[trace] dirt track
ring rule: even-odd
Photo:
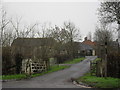
[[[41,76],[37,77],[27,80],[15,81],[3,82],[2,84],[3,88],[82,88],[78,86],[77,86],[72,83],[71,78],[77,78],[81,76],[87,72],[88,70],[89,72],[90,66],[90,61],[95,59],[97,57],[93,56],[87,56],[85,60],[79,63],[71,65],[71,67],[60,71],[55,72]]]

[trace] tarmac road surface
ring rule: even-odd
[[[96,59],[96,56],[87,56],[86,59],[79,63],[71,65],[71,67],[66,69],[51,73],[36,77],[29,79],[17,81],[13,81],[3,82],[2,84],[2,88],[82,88],[79,86],[77,86],[72,83],[71,78],[77,78],[83,75],[90,70],[90,61]]]

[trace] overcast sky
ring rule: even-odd
[[[95,30],[95,26],[98,20],[97,11],[98,6],[99,8],[99,2],[4,2],[3,5],[5,9],[6,10],[9,17],[13,17],[13,18],[17,16],[22,17],[22,19],[24,22],[25,23],[32,24],[30,23],[40,22],[38,23],[51,22],[52,24],[53,25],[57,25],[62,26],[64,21],[72,21],[80,30],[83,39],[86,36],[90,30],[93,33]]]

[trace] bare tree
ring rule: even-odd
[[[66,36],[69,41],[68,45],[67,49],[68,47],[68,51],[71,57],[71,58],[75,58],[75,50],[74,41],[78,40],[76,41],[79,41],[81,38],[79,29],[77,29],[75,25],[73,24],[75,23],[69,22],[64,22],[64,29],[67,31]]]
[[[115,21],[119,24],[120,24],[120,2],[118,1],[114,2],[110,2],[110,0],[106,1],[108,2],[102,2],[101,5],[100,10],[99,8],[100,13],[99,13],[101,17],[101,19],[106,23],[116,22]],[[104,19],[105,20],[103,20],[103,19]]]
[[[11,32],[4,32],[3,34],[3,38],[2,45],[3,47],[10,46],[13,40],[12,37],[13,39],[13,33]]]
[[[72,41],[77,41],[75,40],[79,41],[81,39],[80,30],[77,28],[73,22],[64,22],[64,29],[67,29],[65,30],[69,33],[67,33],[67,37],[69,37],[69,40]]]
[[[14,20],[10,20],[11,24],[12,24],[13,28],[16,32],[16,34],[19,38],[20,36],[20,31],[19,33],[20,29],[20,24],[22,17],[19,18],[17,17],[15,22],[12,21]]]
[[[11,41],[13,37],[13,34],[11,33],[13,33],[10,27],[10,22],[8,18],[7,17],[7,13],[3,8],[1,11],[2,15],[0,25],[0,39],[1,37],[0,41],[2,48],[2,52],[0,49],[0,51],[2,58],[2,70],[3,70],[2,74],[10,74],[11,70],[10,72],[10,69],[13,64],[11,57],[11,46],[10,48]]]
[[[111,46],[112,48],[113,39],[113,35],[112,31],[108,30],[107,26],[102,26],[102,24],[99,28],[97,25],[96,30],[94,34],[94,40],[97,44],[96,48],[98,56],[101,56],[101,54],[104,55],[105,53],[105,42],[107,42],[107,48],[108,52],[111,52],[112,51]]]
[[[55,27],[51,29],[50,37],[52,37],[58,42],[62,44],[68,42],[68,34],[67,36],[68,32],[68,31],[63,28],[59,27],[60,26],[55,25]]]
[[[118,26],[118,41],[120,45],[120,4],[119,0],[116,0],[116,2],[112,2],[109,0],[107,2],[103,2],[102,1],[101,6],[99,10],[100,14],[99,12],[101,18],[101,22],[103,22],[105,24],[115,22],[117,22]]]
[[[55,53],[54,54],[57,58],[58,59],[60,57],[61,53],[61,51],[65,49],[66,48],[64,48],[66,43],[68,42],[67,31],[64,29],[56,25],[55,26],[55,27],[50,29],[50,37],[54,38],[57,42],[57,44],[55,41],[54,45],[54,49]],[[60,58],[58,62],[60,61],[61,62]],[[63,57],[63,56],[62,55],[62,57]]]
[[[16,20],[12,20],[12,18],[10,21],[13,29],[15,30],[16,38],[19,37],[25,38],[26,37],[35,37],[35,28],[37,25],[37,23],[26,26],[23,27],[21,21],[22,21],[22,17],[17,17]]]
[[[72,58],[70,59],[74,58],[75,54],[74,56],[75,50],[74,42],[77,41],[79,41],[81,37],[80,36],[79,28],[78,30],[75,25],[73,24],[75,23],[69,22],[64,22],[63,27],[58,27],[60,26],[55,25],[55,27],[54,27],[50,30],[51,34],[50,32],[50,37],[53,37],[57,42],[55,46],[55,50],[58,52],[55,54],[59,55],[61,55],[59,54],[63,51],[62,50],[65,52],[64,50],[67,50],[67,54],[70,55],[68,56]]]
[[[35,28],[37,25],[37,23],[34,24],[29,26],[28,26],[25,32],[23,32],[25,36],[23,37],[30,37],[34,38],[35,36]]]
[[[7,41],[7,39],[3,37],[6,37],[5,33],[7,29],[6,30],[8,23],[9,25],[9,20],[7,19],[7,15],[6,11],[2,9],[2,17],[0,30],[1,32],[0,33],[1,41],[1,45],[4,46],[5,46],[5,41]]]

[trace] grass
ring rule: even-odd
[[[120,79],[119,78],[105,77],[107,78],[103,77],[92,76],[90,73],[90,72],[86,74],[78,79],[78,81],[85,83],[92,87],[97,88],[120,88]],[[96,62],[101,60],[102,59],[98,58],[93,61],[94,62]]]
[[[40,73],[32,74],[31,76],[25,75],[27,74],[23,74],[9,75],[4,75],[0,76],[0,79],[3,80],[13,79],[17,79],[18,80],[27,78],[31,77],[35,77],[43,75],[49,73],[61,70],[69,67],[70,66],[56,66],[58,65],[54,66],[50,67],[51,68],[47,71]]]
[[[107,78],[101,77],[91,76],[90,73],[88,73],[78,79],[78,81],[80,81],[87,84],[92,87],[97,88],[120,88],[120,79],[116,78],[108,77]]]
[[[68,61],[64,62],[64,64],[74,64],[84,60],[85,58],[83,56],[82,58],[78,58]]]
[[[13,79],[21,79],[26,78],[26,75],[24,74],[16,74],[14,75],[2,75],[2,77],[0,77],[0,79],[4,80]]]
[[[95,67],[96,69],[96,64],[92,64],[92,68],[94,68],[90,71],[94,74],[95,74],[96,70]],[[91,62],[94,63],[98,63],[96,62],[101,61],[101,58],[96,58],[96,59]],[[94,72],[95,73],[93,73],[93,72]]]
[[[101,58],[96,58],[96,59],[92,61],[95,62],[102,60],[101,59]]]
[[[70,66],[60,66],[54,65],[56,66],[53,66],[50,68],[51,69],[45,72],[36,74],[32,74],[32,77],[40,76],[45,74],[57,71],[62,70],[69,67]]]

